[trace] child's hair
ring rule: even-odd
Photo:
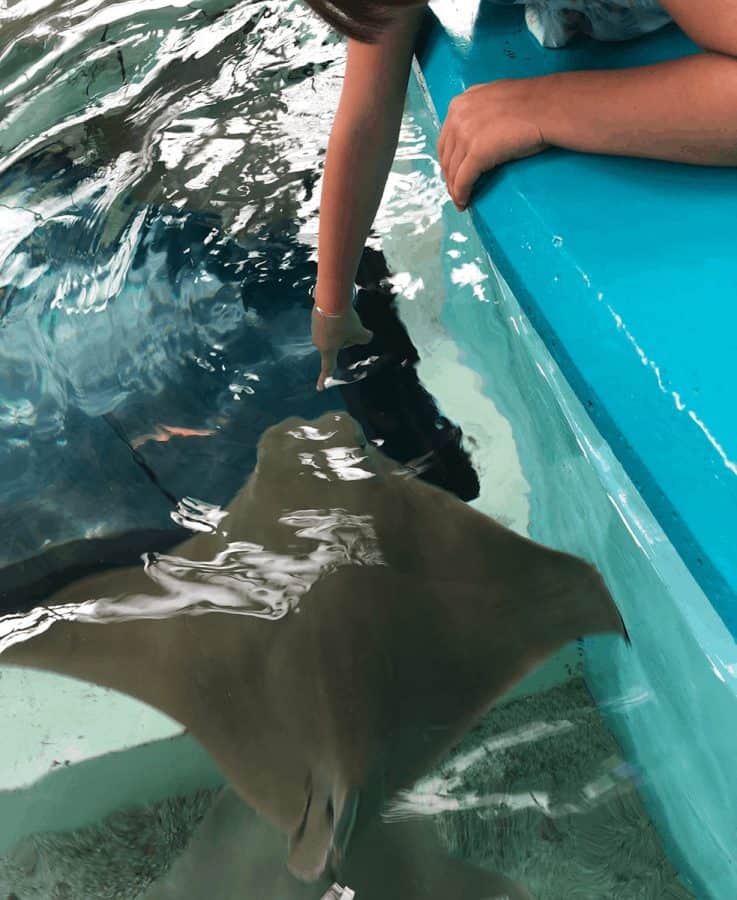
[[[418,0],[364,0],[306,0],[307,4],[324,20],[343,35],[367,43],[375,42],[383,28],[391,21],[393,11],[417,5]]]

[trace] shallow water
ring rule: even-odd
[[[300,59],[333,58],[339,51],[321,45],[300,10],[285,19],[261,4],[144,7],[67,5],[18,17],[16,42],[5,48],[2,71],[8,126],[3,139],[2,185],[4,217],[3,263],[2,406],[5,514],[15,520],[17,537],[4,553],[8,562],[32,554],[44,543],[167,521],[169,500],[135,463],[129,444],[154,468],[167,492],[182,498],[197,484],[199,494],[222,503],[253,465],[253,434],[299,406],[309,416],[327,408],[309,388],[310,350],[304,326],[305,290],[314,270],[297,215],[308,194],[318,147],[304,147],[304,135],[319,132],[297,114],[310,77],[300,72]],[[232,424],[245,420],[250,446],[244,446]],[[311,166],[301,166],[293,151],[299,144]],[[174,446],[187,447],[185,468]],[[41,55],[28,75],[28,55]],[[278,389],[266,371],[280,373]],[[250,40],[247,31],[264,19]],[[106,503],[96,502],[103,484]],[[50,475],[39,485],[38,470]]]
[[[415,86],[389,187],[360,276],[362,313],[377,335],[376,345],[342,360],[345,371],[367,353],[378,357],[365,380],[319,395],[313,391],[318,362],[309,340],[309,288],[314,277],[320,164],[340,84],[343,47],[298,4],[22,4],[1,11],[0,99],[3,130],[0,139],[0,494],[3,632],[4,645],[51,622],[26,610],[82,575],[114,564],[132,564],[144,550],[161,549],[152,566],[172,605],[142,608],[135,595],[105,597],[86,612],[95,620],[152,618],[213,608],[283,619],[325,569],[373,562],[372,521],[341,518],[327,493],[323,510],[287,507],[280,516],[311,552],[269,555],[268,527],[214,560],[186,568],[165,552],[192,533],[204,535],[222,523],[222,510],[254,469],[258,438],[288,415],[312,419],[333,408],[345,408],[361,423],[368,439],[394,459],[399,478],[424,476],[519,531],[595,560],[606,573],[611,548],[603,531],[592,541],[567,521],[539,473],[540,438],[520,411],[519,383],[534,388],[505,329],[469,328],[469,320],[501,296],[468,222],[448,210],[431,145],[431,129]],[[541,691],[503,706],[470,735],[447,763],[396,804],[393,811],[436,822],[442,841],[458,857],[507,873],[542,897],[687,897],[634,790],[650,776],[626,763],[581,680],[580,648],[568,652],[544,677]],[[104,823],[93,833],[29,837],[0,866],[0,887],[19,897],[135,897],[180,851],[185,840],[164,842],[156,812],[131,813],[121,841],[119,825]],[[330,478],[337,470],[361,480],[361,454],[321,457],[312,446],[301,464]],[[165,828],[188,836],[197,818],[183,800]],[[489,385],[472,353],[498,355],[500,378]],[[399,297],[401,323],[392,312],[391,293],[375,284],[386,276]],[[103,850],[104,866],[78,851],[90,842]],[[119,548],[83,542],[128,533]],[[607,666],[620,658],[607,641],[597,651]],[[140,536],[143,529],[158,529],[161,548]],[[571,452],[562,465],[593,472]],[[144,824],[157,857],[137,840]],[[79,597],[71,596],[69,618],[80,618]],[[615,712],[629,701],[614,692]],[[581,479],[594,492],[596,472]]]

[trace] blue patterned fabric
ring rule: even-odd
[[[527,26],[542,46],[554,48],[564,46],[578,33],[583,33],[600,40],[615,41],[626,40],[656,30],[671,21],[670,16],[656,0],[491,0],[505,5],[524,4]]]

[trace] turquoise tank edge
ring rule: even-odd
[[[471,214],[487,249],[589,413],[732,634],[737,636],[737,556],[733,549],[737,526],[737,420],[729,385],[730,362],[737,352],[737,172],[642,160],[582,155],[556,150],[505,166],[482,181],[474,195]],[[481,4],[472,25],[453,31],[452,17],[443,24],[430,12],[416,49],[419,66],[441,121],[453,96],[475,83],[567,69],[630,66],[697,52],[697,48],[674,26],[626,44],[604,44],[581,38],[564,50],[542,50],[526,29],[521,9]]]

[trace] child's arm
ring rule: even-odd
[[[504,81],[472,87],[453,102],[444,126],[439,147],[441,163],[451,197],[460,208],[466,207],[472,186],[481,173],[510,160],[533,154],[552,145],[583,152],[645,157],[702,165],[737,166],[737,5],[733,0],[660,0],[680,26],[708,51],[694,56],[639,68],[605,71],[563,72],[537,78]]]
[[[317,285],[315,295],[317,309],[313,313],[313,341],[321,352],[322,368],[318,382],[319,389],[334,367],[338,349],[353,343],[364,343],[372,336],[361,325],[351,304],[353,284],[363,248],[381,198],[396,148],[415,39],[423,8],[401,13],[373,45],[349,40],[345,77],[340,100],[328,146],[321,197]]]

